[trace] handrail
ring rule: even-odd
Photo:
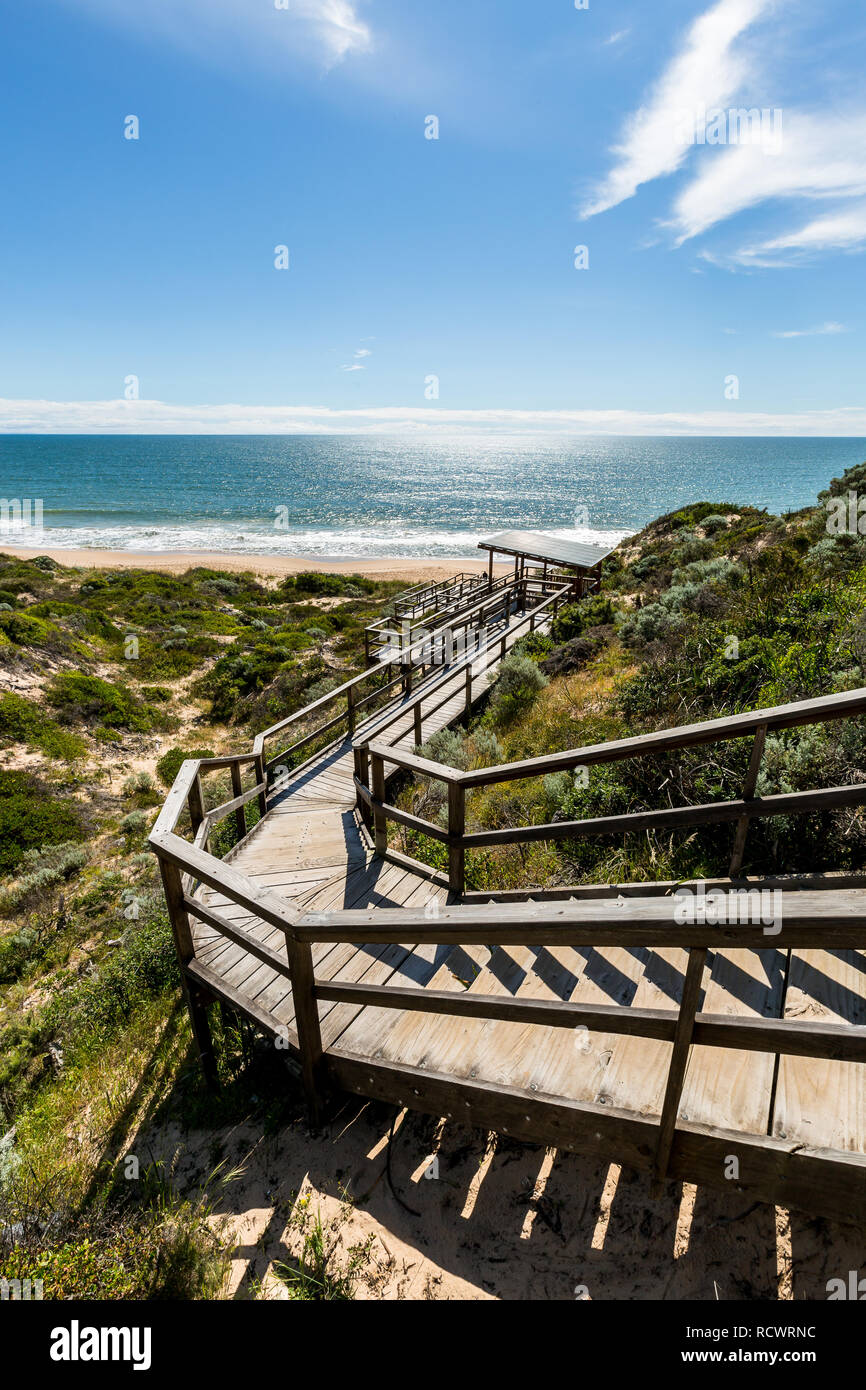
[[[370,781],[364,779],[364,764],[356,765],[356,785],[362,802],[376,829],[376,847],[381,853],[387,846],[387,821],[392,819],[449,844],[449,881],[452,892],[463,894],[466,848],[562,839],[690,825],[737,822],[730,874],[740,871],[749,822],[763,817],[866,804],[866,782],[759,798],[755,792],[767,732],[866,714],[866,687],[815,699],[766,708],[515,762],[464,771],[401,751],[377,737],[369,741],[366,748],[373,772]],[[546,774],[749,736],[755,741],[741,800],[628,812],[620,815],[465,833],[465,792],[474,788]],[[383,794],[377,794],[374,776],[385,793],[380,769],[386,762],[411,772],[446,782],[449,790],[449,824],[447,833],[388,804]]]
[[[525,592],[527,581],[510,578],[491,601],[489,594],[466,611],[450,616],[436,628],[414,639],[391,660],[380,662],[344,682],[328,693],[270,726],[255,737],[253,744],[253,756],[261,762],[261,781],[270,769],[280,764],[299,748],[311,742],[320,735],[343,723],[350,738],[355,734],[359,709],[402,683],[408,695],[412,689],[413,673],[421,672],[422,677],[428,675],[431,669],[443,670],[429,644],[432,636],[442,641],[446,634],[468,626],[474,621],[483,622],[486,602],[499,603],[504,595]],[[297,743],[265,760],[264,751],[267,740],[298,722],[306,719],[342,696],[346,696],[346,709],[302,737]],[[365,683],[371,681],[377,682],[369,693],[358,699],[355,692]],[[561,597],[569,585],[557,581],[547,581]],[[399,675],[383,681],[381,677],[397,667]]]
[[[532,630],[543,620],[547,609],[552,609],[555,614],[562,597],[562,586],[557,586],[553,593],[547,595],[533,608],[524,612],[523,616],[504,633],[488,638],[483,645],[472,652],[465,654],[441,669],[451,676],[468,671],[482,675],[497,658],[494,654],[496,648],[504,656],[503,643],[522,627],[527,626]],[[408,710],[421,705],[423,701],[434,690],[428,689],[411,702],[404,702],[399,709],[385,716],[385,721],[376,728],[371,738],[369,733],[360,745],[374,752],[374,743],[379,743],[379,735],[404,716]],[[413,756],[402,753],[394,757],[389,753],[386,760],[401,766],[403,758]],[[487,660],[482,673],[474,670],[484,656]],[[521,580],[514,587],[519,591],[524,586]],[[427,716],[436,712],[435,708],[426,712]],[[444,703],[452,697],[446,695]],[[444,774],[442,780],[450,780]],[[381,745],[388,748],[392,745]]]

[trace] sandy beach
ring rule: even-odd
[[[63,566],[88,569],[141,569],[176,574],[198,567],[234,572],[251,572],[257,575],[273,577],[312,571],[364,575],[372,578],[405,580],[415,582],[438,580],[459,572],[475,572],[487,570],[487,560],[481,557],[419,558],[386,557],[346,560],[330,560],[311,556],[307,557],[226,553],[160,551],[156,552],[118,551],[83,548],[52,548],[30,549],[15,547],[2,551],[6,556],[29,559],[45,554]],[[496,574],[506,573],[511,567],[506,562],[493,566]]]

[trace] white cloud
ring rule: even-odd
[[[351,372],[365,370],[365,367],[359,363],[354,363],[350,364],[341,364],[341,370]]]
[[[834,321],[828,321],[821,325],[806,329],[796,330],[775,331],[772,336],[783,339],[789,339],[813,336],[833,335],[845,333],[849,331],[845,325]]]
[[[364,358],[368,357],[372,355],[372,350],[368,349],[359,349],[355,351],[354,356],[356,359],[360,358]]]
[[[643,435],[761,435],[866,436],[866,405],[776,414],[735,410],[648,412],[625,410],[514,410],[498,409],[452,410],[417,406],[338,409],[318,406],[180,405],[151,400],[72,402],[0,399],[0,433],[240,434],[295,433],[339,434],[346,433],[516,434],[528,431],[578,435],[606,434]]]
[[[608,38],[603,41],[603,45],[606,46],[614,45],[621,41],[629,35],[631,31],[630,27],[613,33]]]
[[[814,219],[797,229],[724,254],[702,251],[700,255],[716,264],[731,267],[777,268],[805,264],[818,254],[829,251],[853,252],[866,248],[866,202],[841,207],[836,211]]]
[[[288,58],[314,59],[331,65],[349,55],[369,50],[373,41],[369,27],[359,16],[356,0],[289,0],[288,9],[277,9],[272,0],[148,0],[148,4],[119,4],[117,0],[67,0],[79,11],[84,8],[116,24],[142,31],[152,38],[165,39],[199,56],[235,62],[243,52],[270,65]]]
[[[782,139],[777,153],[765,152],[759,145],[731,145],[713,151],[702,163],[696,176],[675,200],[671,224],[677,231],[680,244],[720,222],[770,199],[810,199],[847,198],[866,195],[866,113],[813,113],[785,110]],[[861,208],[858,221],[863,224],[863,212]]]
[[[750,57],[734,47],[738,37],[772,8],[773,0],[720,0],[692,23],[681,46],[643,104],[627,121],[621,143],[613,148],[618,161],[581,211],[585,218],[609,209],[634,195],[641,183],[675,172],[685,162],[689,150],[677,128],[677,112],[726,106],[744,85],[753,69]]]

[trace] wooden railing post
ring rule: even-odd
[[[369,754],[366,747],[355,747],[354,754],[355,774],[361,784],[369,790],[370,786],[369,777]],[[359,796],[358,801],[361,817],[364,823],[369,829],[372,823],[371,809],[363,798]]]
[[[318,1007],[314,991],[314,970],[311,944],[298,942],[287,933],[287,952],[289,964],[303,1084],[311,1123],[315,1127],[320,1123],[323,1086],[323,1052]]]
[[[264,790],[260,792],[257,799],[261,818],[264,818],[267,813],[268,808],[267,799],[267,775],[265,765],[264,750],[256,758],[254,764],[256,780],[257,784],[264,784]]]
[[[371,789],[373,798],[379,802],[384,802],[386,793],[385,786],[384,760],[382,756],[375,754],[371,754]],[[373,806],[374,847],[377,854],[384,854],[387,850],[388,845],[387,832],[387,818],[380,806]]]
[[[460,843],[449,843],[449,889],[454,895],[462,896],[465,885],[465,853],[462,840],[465,828],[465,790],[461,783],[452,781],[448,786],[448,825],[449,835],[459,837]]]
[[[200,776],[198,773],[190,786],[187,801],[190,817],[193,837],[195,837],[204,819],[204,812],[202,788]]]
[[[233,797],[238,797],[242,795],[242,777],[239,763],[233,763],[231,767],[231,778]],[[235,824],[238,840],[242,840],[246,834],[246,821],[245,806],[241,805],[235,812]]]
[[[682,1093],[707,955],[707,947],[692,947],[689,952],[681,1002],[679,1011],[661,1116],[653,1173],[652,1196],[659,1196],[667,1173],[679,1106]]]
[[[420,700],[414,705],[414,736],[416,746],[420,747],[423,742],[421,704]]]
[[[743,790],[743,800],[753,799],[767,736],[767,724],[762,724],[756,729],[750,761]],[[729,869],[729,876],[734,878],[740,871],[742,864],[750,816],[742,815],[737,822],[733,849]]]
[[[170,924],[181,969],[182,987],[189,1015],[193,1038],[206,1084],[213,1090],[218,1086],[218,1076],[206,1003],[200,990],[189,979],[184,968],[195,955],[191,924],[185,907],[181,873],[175,864],[160,854],[158,858]]]
[[[471,714],[472,696],[472,669],[471,662],[467,664],[465,672],[465,718],[468,720]]]
[[[354,736],[355,728],[354,686],[349,686],[347,690],[347,733],[350,738]]]

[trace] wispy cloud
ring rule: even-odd
[[[771,335],[777,338],[788,339],[815,336],[834,335],[846,333],[850,330],[843,324],[833,321],[828,321],[823,324],[808,329],[776,331]]]
[[[357,348],[353,354],[353,362],[341,365],[341,370],[351,372],[365,370],[366,363],[362,360],[368,358],[372,355],[372,350],[365,348]]]
[[[626,28],[613,33],[603,41],[603,46],[609,46],[617,44],[626,38],[631,32],[631,28]]]
[[[831,251],[854,252],[866,249],[866,202],[841,207],[837,210],[814,219],[791,231],[724,253],[703,251],[699,254],[705,259],[719,265],[731,268],[778,268],[808,264],[817,255]]]
[[[277,9],[272,0],[252,5],[248,0],[148,0],[148,4],[118,4],[116,0],[66,0],[78,10],[85,9],[116,24],[146,32],[151,38],[167,40],[197,55],[235,61],[244,54],[271,65],[285,58],[315,59],[328,66],[350,55],[368,50],[372,43],[371,29],[359,16],[356,0],[290,0],[286,8]]]
[[[676,198],[670,225],[676,229],[680,243],[747,209],[774,199],[809,199],[848,198],[866,195],[866,113],[815,113],[786,110],[784,138],[777,152],[769,155],[760,146],[747,144],[729,145],[704,159],[693,181]],[[858,224],[863,225],[862,207]],[[825,235],[832,229],[825,224]]]
[[[744,212],[763,206],[778,224],[780,210],[790,225],[727,250],[702,250],[701,259],[731,269],[763,269],[803,264],[828,251],[851,251],[866,248],[866,127],[863,105],[847,110],[838,106],[807,110],[785,105],[770,143],[728,137],[716,145],[690,143],[677,128],[677,113],[726,110],[759,117],[771,86],[767,45],[760,46],[754,27],[777,8],[773,0],[720,0],[695,20],[644,103],[629,117],[621,143],[614,150],[618,160],[582,211],[585,217],[601,212],[632,196],[642,184],[685,168],[692,161],[691,175],[675,196],[670,216],[662,225],[673,232],[678,247]],[[823,201],[820,213],[790,226],[792,204]]]
[[[690,412],[646,412],[612,409],[585,410],[449,409],[412,406],[373,407],[357,409],[314,406],[181,405],[151,400],[119,400],[64,402],[0,399],[0,433],[242,434],[295,433],[342,434],[346,433],[511,434],[542,432],[575,435],[658,435],[866,436],[866,405],[776,414],[726,409]]]
[[[617,162],[580,211],[583,217],[594,216],[633,196],[642,183],[673,173],[683,165],[690,150],[677,127],[677,112],[727,105],[743,86],[752,69],[750,57],[736,47],[736,40],[771,9],[774,0],[720,0],[691,24],[681,46],[641,107],[629,117],[620,143],[613,150]]]

